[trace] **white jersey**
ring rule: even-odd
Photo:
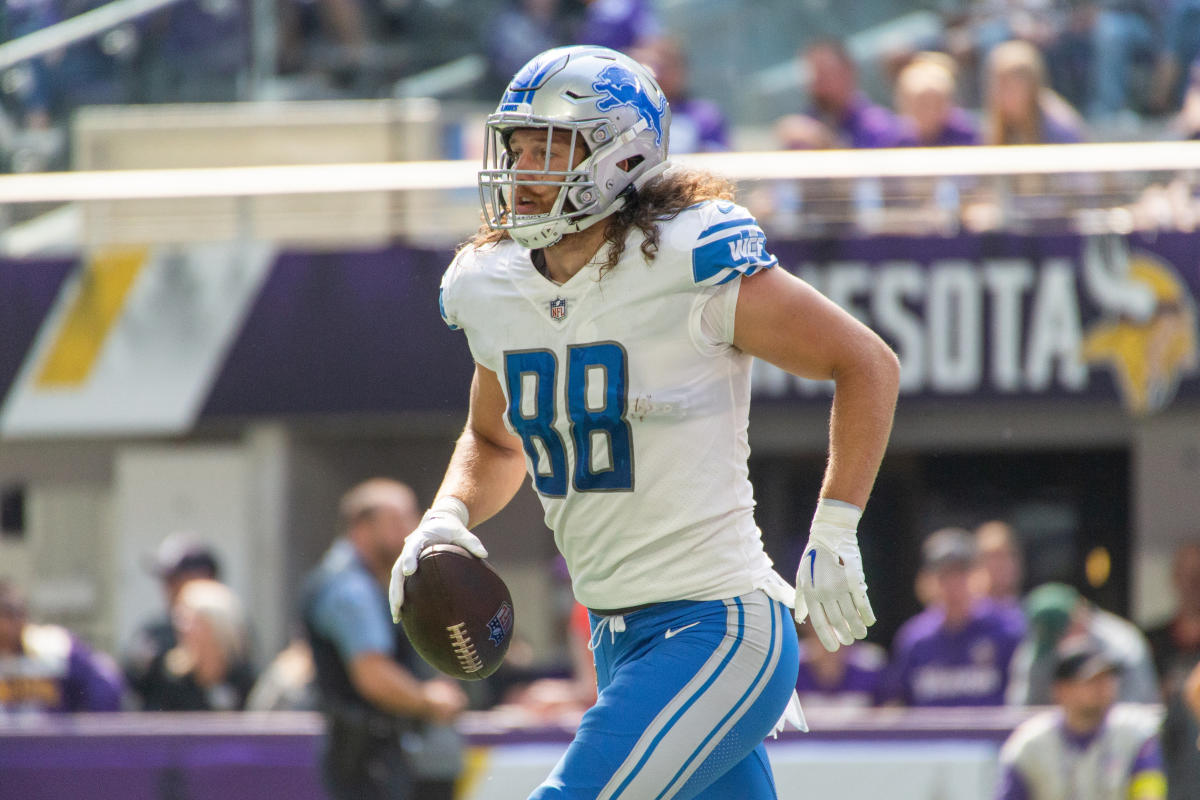
[[[440,301],[446,323],[465,331],[475,361],[497,374],[507,400],[506,427],[523,440],[527,468],[545,511],[545,520],[567,562],[577,599],[590,608],[610,609],[668,600],[710,600],[738,596],[758,588],[780,588],[753,517],[754,500],[747,470],[751,358],[731,346],[739,278],[778,263],[766,250],[763,232],[744,207],[710,200],[661,223],[658,256],[648,263],[641,253],[642,233],[633,229],[617,267],[601,275],[598,264],[608,249],[561,286],[545,278],[532,264],[530,251],[511,241],[461,251],[444,276]]]

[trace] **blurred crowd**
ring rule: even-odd
[[[628,52],[655,68],[674,106],[673,152],[729,148],[730,110],[719,96],[696,97],[690,84],[686,32],[668,30],[651,0],[367,0],[179,0],[9,66],[0,73],[0,147],[12,172],[66,166],[69,114],[83,105],[396,96],[406,79],[465,60],[474,63],[442,90],[451,96],[488,102],[526,59],[553,45],[592,42]],[[799,42],[798,69],[807,109],[771,109],[778,146],[790,148],[967,145],[1200,136],[1200,82],[1192,75],[1200,47],[1200,1],[1191,0],[973,0],[936,3],[939,31],[896,43],[859,64],[842,42],[810,32]],[[0,41],[16,40],[114,2],[110,0],[11,0],[0,11]],[[885,74],[884,88],[871,97],[859,86],[858,70],[865,66]]]
[[[563,589],[563,655],[546,666],[535,666],[526,643],[516,642],[504,667],[488,680],[465,686],[439,677],[412,649],[390,620],[384,588],[391,565],[420,516],[417,500],[407,485],[376,477],[349,489],[341,503],[341,526],[327,554],[306,581],[294,641],[263,665],[253,664],[252,627],[239,596],[222,581],[220,559],[212,546],[189,534],[171,534],[145,561],[162,587],[162,609],[145,620],[118,660],[92,648],[66,628],[31,621],[23,594],[12,582],[0,582],[0,715],[129,710],[164,711],[322,710],[348,753],[329,752],[324,774],[334,796],[357,796],[353,777],[338,773],[339,765],[368,763],[368,746],[439,754],[425,764],[459,764],[462,745],[453,723],[464,710],[492,711],[508,726],[572,723],[595,701],[587,610],[570,600],[565,575],[550,567],[548,580]],[[1171,571],[1172,614],[1145,630],[1091,601],[1079,587],[1061,581],[1026,585],[1021,532],[1001,519],[973,528],[941,528],[924,538],[913,592],[924,609],[901,625],[887,648],[870,640],[827,653],[806,623],[801,626],[801,665],[796,689],[806,708],[1042,706],[1063,725],[1082,719],[1084,744],[1122,719],[1139,731],[1137,764],[1168,778],[1172,798],[1200,797],[1200,539],[1179,545]],[[1025,726],[1006,750],[1007,786],[1019,786],[1022,742],[1036,733]],[[447,787],[453,773],[422,778]],[[430,787],[421,796],[441,796]]]

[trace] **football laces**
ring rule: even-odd
[[[467,630],[466,622],[460,622],[446,628],[454,655],[465,673],[473,673],[483,668],[483,661],[478,655],[472,639]]]

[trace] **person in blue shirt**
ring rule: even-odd
[[[305,582],[302,612],[313,654],[321,710],[326,715],[327,729],[321,768],[326,786],[333,800],[450,800],[461,758],[456,736],[447,726],[466,705],[466,695],[449,679],[420,680],[415,673],[423,667],[400,628],[392,623],[385,586],[405,539],[420,521],[416,497],[407,485],[378,477],[355,486],[345,494],[339,506],[343,532]],[[427,749],[419,761],[405,754],[415,740]],[[446,745],[436,757],[427,750],[431,741]]]

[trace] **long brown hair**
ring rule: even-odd
[[[631,192],[624,207],[602,222],[605,226],[604,239],[611,246],[606,259],[599,269],[601,275],[615,267],[624,253],[626,237],[632,228],[637,228],[644,236],[640,249],[646,261],[653,261],[657,253],[659,241],[658,223],[672,219],[688,207],[707,200],[734,200],[736,187],[727,179],[697,170],[674,168],[645,184],[641,189]],[[461,247],[473,246],[478,248],[510,238],[507,230],[490,228],[485,224]]]
[[[1073,128],[1082,128],[1082,119],[1064,98],[1048,86],[1045,62],[1039,50],[1024,40],[1012,40],[999,45],[990,53],[986,66],[986,98],[983,129],[985,144],[1034,144],[1045,140],[1047,120],[1052,119]],[[996,105],[995,94],[998,82],[1004,77],[1021,81],[1025,86],[1029,95],[1023,118],[1013,120],[1002,115]]]

